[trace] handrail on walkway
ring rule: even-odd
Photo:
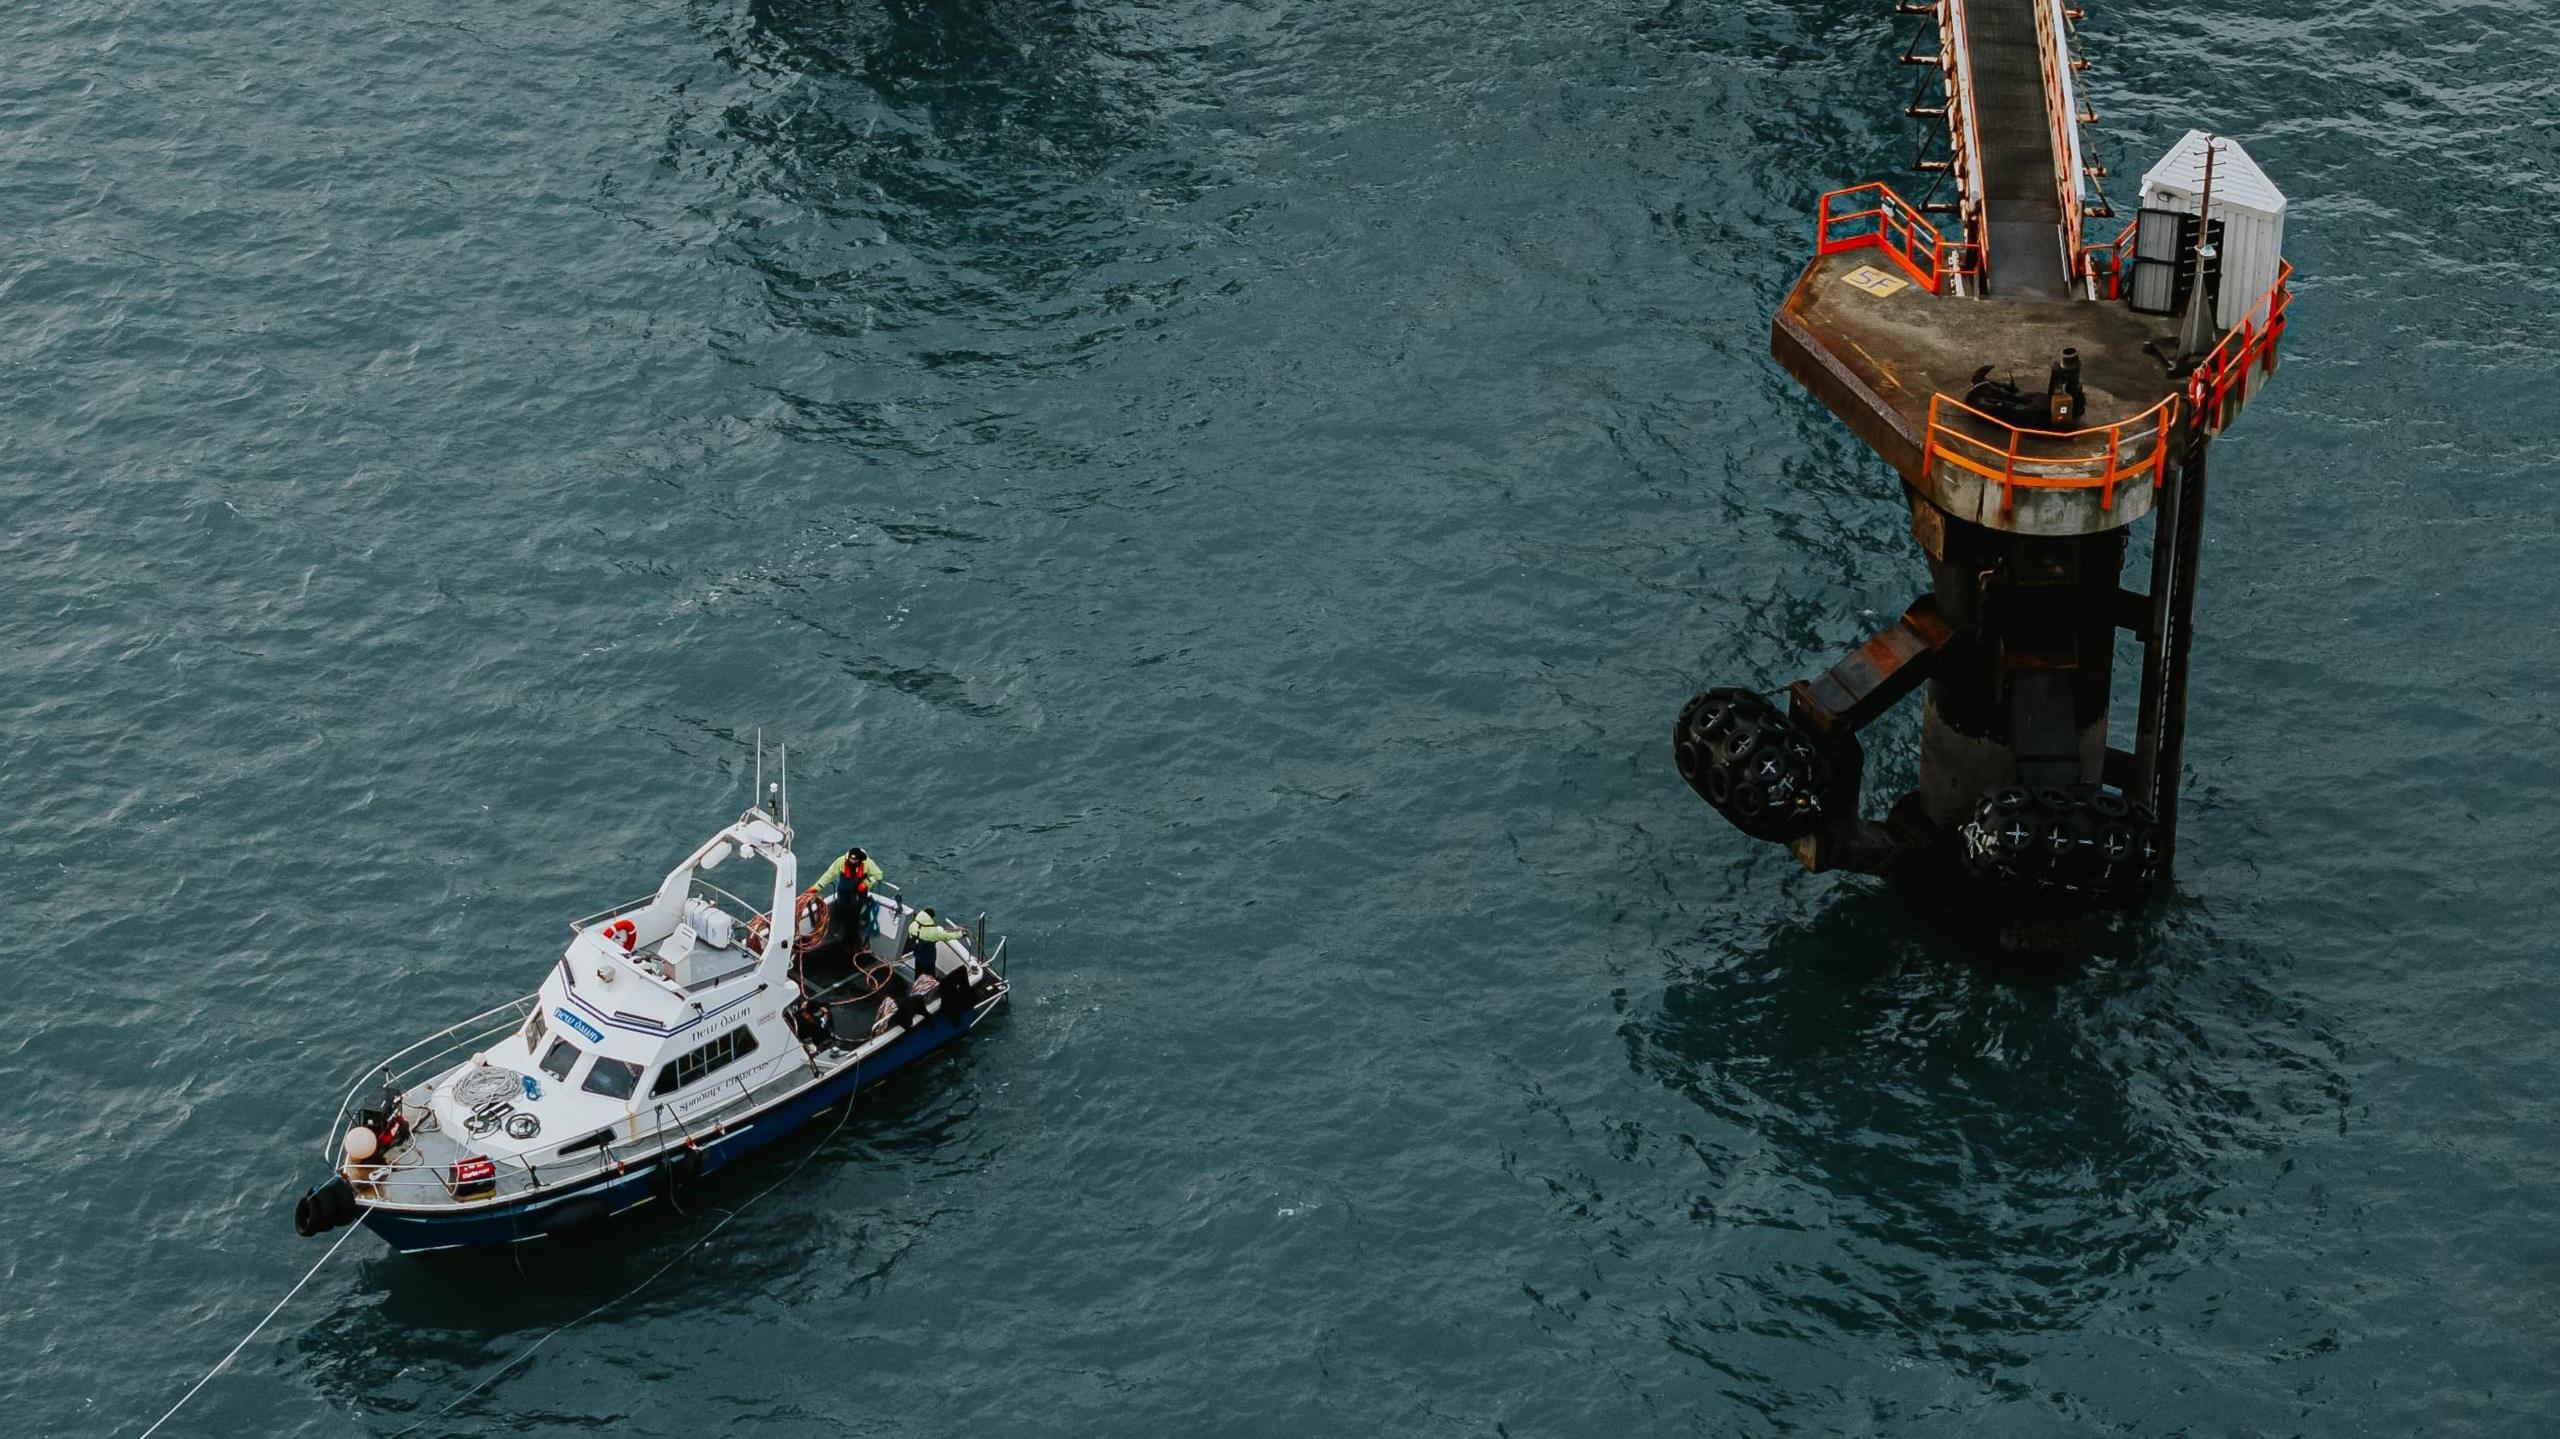
[[[2083,168],[2085,162],[2080,141],[2080,106],[2075,83],[2075,66],[2061,0],[2032,0],[2042,79],[2042,95],[2054,172],[2061,234],[2069,246],[2079,246],[2084,231]],[[2085,263],[2085,252],[2068,256],[2075,266],[2074,280],[2084,277],[2076,267]]]
[[[2113,242],[2084,245],[2079,256],[2079,275],[2093,282],[2097,287],[2095,298],[2111,302],[2121,300],[2129,283],[2139,220],[2126,224]]]

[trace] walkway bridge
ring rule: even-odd
[[[2079,54],[2075,26],[2081,12],[2065,9],[2061,0],[1943,0],[1902,5],[1905,14],[1935,15],[1938,51],[1933,57],[1906,50],[1910,62],[1935,65],[1943,77],[1944,105],[1911,107],[1917,116],[1945,116],[1949,121],[1949,157],[1944,163],[1954,180],[1966,243],[1981,262],[1972,275],[1979,293],[2018,299],[2062,300],[2078,286],[2085,297],[2088,275],[2080,239],[2084,219],[2109,213],[2096,182],[2103,176],[2086,158],[2081,129],[2096,118],[2082,103],[2076,82],[2086,63]]]

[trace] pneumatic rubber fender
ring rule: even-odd
[[[1956,834],[1967,877],[1988,890],[2079,908],[2126,908],[2139,903],[2157,886],[2161,850],[2157,822],[2147,808],[2093,785],[2070,789],[2005,786],[1988,792]]]
[[[1776,705],[1759,693],[1735,687],[1719,687],[1696,696],[1684,707],[1674,725],[1674,758],[1685,781],[1746,836],[1786,844],[1819,830],[1841,804],[1840,772],[1833,749],[1818,742]]]

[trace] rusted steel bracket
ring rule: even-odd
[[[1923,595],[1891,626],[1876,634],[1817,678],[1795,681],[1788,689],[1790,717],[1820,741],[1833,745],[1850,773],[1862,771],[1864,762],[1854,735],[1926,681],[1957,634],[1940,614],[1934,596]],[[1835,807],[1834,821],[1791,845],[1798,860],[1811,872],[1837,870],[1884,875],[1924,862],[1932,851],[1930,831],[1914,797],[1907,797],[1882,824],[1858,818],[1855,791]]]
[[[1940,654],[1955,639],[1956,631],[1940,616],[1933,596],[1917,598],[1894,625],[1880,632],[1818,677],[1794,682],[1789,688],[1790,714],[1815,733],[1829,739],[1854,734],[1919,686],[1933,672]]]

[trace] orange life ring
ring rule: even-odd
[[[637,936],[636,924],[627,917],[608,924],[602,931],[603,937],[608,943],[618,941],[624,953],[629,954],[636,950]]]

